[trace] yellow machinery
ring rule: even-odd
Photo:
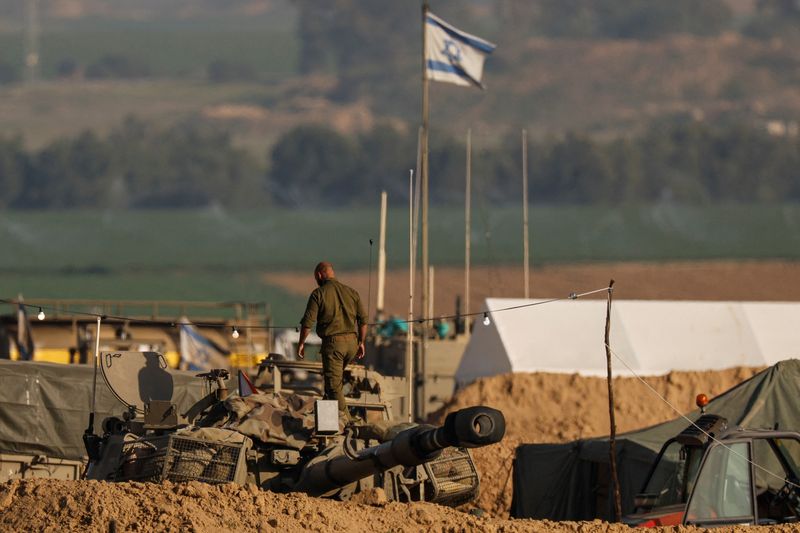
[[[102,351],[156,351],[163,353],[169,365],[174,368],[181,368],[181,324],[192,324],[192,330],[221,349],[232,368],[253,367],[268,354],[271,342],[269,308],[267,303],[168,301],[122,301],[63,299],[54,300],[25,300],[32,339],[34,344],[33,361],[64,363],[91,363],[96,340],[96,316],[103,316],[100,334],[100,346]],[[19,319],[18,307],[9,305],[0,317],[0,357],[16,360],[20,359]],[[38,320],[36,311],[39,307],[45,312],[45,320]]]

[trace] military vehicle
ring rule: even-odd
[[[718,415],[704,414],[695,423],[665,443],[649,475],[643,491],[635,497],[636,512],[622,520],[630,526],[650,527],[682,524],[709,527],[739,524],[764,525],[800,522],[800,433],[792,431],[766,430],[753,430],[729,426],[726,419]]]
[[[487,407],[472,407],[449,414],[441,427],[392,421],[390,405],[380,399],[380,382],[352,377],[348,389],[348,415],[340,415],[336,401],[324,400],[313,391],[258,390],[244,374],[239,373],[239,394],[228,394],[228,370],[214,370],[197,376],[208,383],[208,396],[180,413],[170,390],[170,378],[163,357],[154,352],[102,353],[100,368],[109,387],[128,408],[121,416],[104,419],[102,435],[94,435],[92,421],[84,438],[89,458],[87,478],[114,481],[188,481],[252,483],[263,489],[282,492],[301,491],[316,496],[349,499],[352,495],[373,488],[382,488],[390,501],[426,501],[455,506],[476,498],[480,481],[468,448],[498,443],[505,433],[505,421],[501,412]],[[267,359],[261,368],[272,373],[299,364],[306,370],[321,372],[321,363],[275,361]],[[283,381],[279,377],[273,381],[278,389]],[[358,418],[354,424],[349,416]]]

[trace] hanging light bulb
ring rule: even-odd
[[[40,306],[39,311],[37,316],[38,320],[42,321],[45,320],[45,314],[42,308]]]
[[[484,315],[483,323],[485,326],[489,326],[491,323],[491,321],[489,317],[488,312],[485,312]]]
[[[232,336],[234,339],[238,339],[240,335],[236,327],[237,326],[233,326],[232,331]]]

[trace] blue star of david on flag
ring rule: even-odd
[[[455,41],[451,40],[446,40],[444,44],[444,48],[442,52],[448,59],[452,63],[459,63],[461,56],[461,52],[458,46]]]

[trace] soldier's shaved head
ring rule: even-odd
[[[333,265],[329,262],[324,261],[317,264],[314,271],[314,276],[318,283],[321,283],[326,280],[331,279],[335,277],[334,272]]]

